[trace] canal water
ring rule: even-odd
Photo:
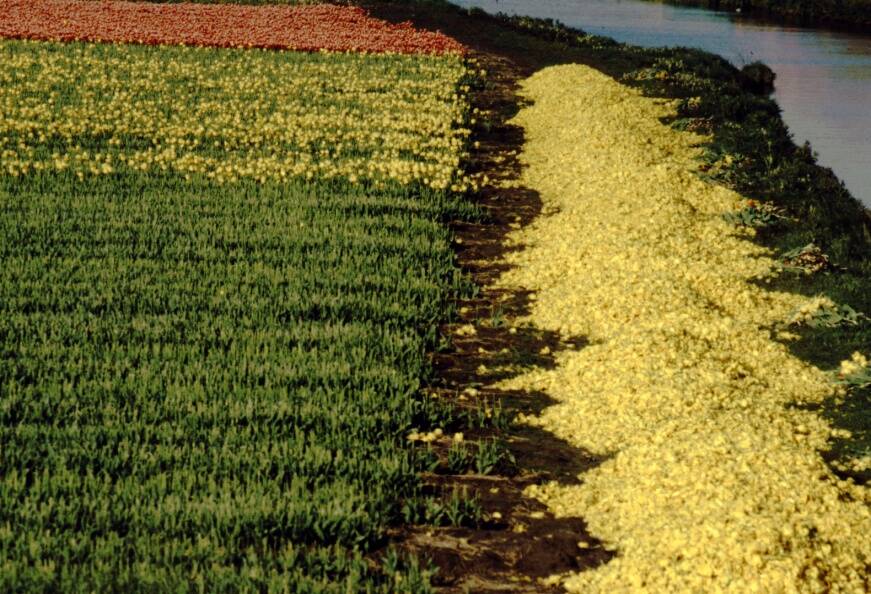
[[[871,36],[779,25],[751,20],[736,14],[634,0],[450,0],[461,7],[478,7],[490,12],[554,19],[588,33],[611,37],[621,42],[644,46],[693,46],[723,56],[739,67],[756,59],[768,64],[777,74],[774,97],[782,109],[784,119],[798,145],[809,140],[821,164],[832,168],[855,196],[871,209]]]

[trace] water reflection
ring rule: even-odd
[[[871,37],[838,32],[768,24],[737,17],[733,14],[633,0],[451,0],[456,4],[466,7],[476,6],[488,11],[555,19],[588,32],[643,46],[679,46],[698,47],[724,56],[738,66],[757,60],[767,63],[777,74],[775,98],[783,109],[783,117],[799,145],[808,139],[819,156],[820,163],[833,169],[856,197],[871,208]]]

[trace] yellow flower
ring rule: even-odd
[[[698,179],[699,136],[675,131],[659,122],[675,114],[673,104],[650,99],[585,66],[569,65],[543,69],[524,82],[523,93],[531,100],[513,122],[525,129],[522,184],[539,193],[545,211],[555,213],[511,234],[510,242],[527,248],[510,252],[500,285],[536,291],[527,322],[567,337],[582,335],[590,341],[586,348],[556,352],[554,369],[536,369],[496,385],[503,388],[544,391],[558,403],[522,421],[547,429],[576,447],[603,457],[603,463],[584,474],[579,485],[554,483],[530,487],[527,493],[544,501],[555,515],[584,517],[591,532],[619,554],[613,561],[564,580],[570,592],[750,592],[861,591],[871,549],[870,490],[837,479],[819,455],[832,435],[828,421],[817,413],[788,406],[797,402],[822,402],[837,392],[825,372],[799,361],[769,331],[794,314],[803,318],[834,304],[824,296],[811,299],[762,289],[756,281],[774,277],[778,263],[720,216],[746,204],[746,197]],[[857,353],[848,363],[854,367],[866,361]]]
[[[237,51],[203,48],[61,45],[2,40],[5,49],[0,66],[13,83],[0,85],[0,103],[8,107],[0,124],[0,138],[19,138],[19,143],[3,154],[2,165],[9,175],[29,174],[43,166],[79,177],[129,171],[173,171],[225,180],[253,179],[263,182],[291,177],[339,177],[355,181],[417,183],[439,189],[468,185],[460,164],[469,130],[460,125],[469,109],[468,91],[460,83],[468,68],[459,57]],[[91,164],[93,148],[114,161],[111,168]],[[34,152],[49,143],[52,151]],[[75,144],[81,138],[88,148]]]

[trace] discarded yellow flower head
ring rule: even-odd
[[[869,490],[837,479],[819,456],[833,433],[827,421],[815,412],[786,406],[795,402],[822,402],[836,390],[827,374],[797,359],[770,335],[796,312],[811,314],[830,302],[766,290],[749,281],[771,278],[778,266],[766,250],[747,240],[755,231],[730,225],[722,215],[741,208],[746,199],[727,189],[702,182],[696,174],[699,136],[677,132],[659,122],[673,113],[672,103],[649,99],[588,67],[571,65],[546,68],[525,81],[523,91],[532,103],[515,118],[525,132],[523,184],[539,192],[546,211],[555,213],[512,235],[512,241],[528,247],[507,257],[514,266],[499,282],[536,291],[529,322],[567,337],[585,335],[590,346],[556,353],[555,369],[537,369],[501,384],[507,388],[545,391],[559,403],[525,421],[542,426],[578,447],[607,458],[601,465],[583,475],[581,485],[548,484],[529,489],[559,516],[584,516],[592,533],[617,551],[617,557],[599,568],[560,580],[571,592],[864,592],[871,555]]]

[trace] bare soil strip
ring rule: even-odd
[[[507,234],[528,225],[543,213],[538,193],[512,182],[521,176],[519,157],[524,141],[522,129],[510,123],[522,103],[517,95],[520,81],[554,57],[546,44],[528,37],[529,47],[512,44],[516,36],[497,26],[475,22],[454,12],[378,4],[369,7],[374,16],[395,22],[412,21],[415,27],[444,31],[471,49],[471,56],[486,73],[486,86],[474,94],[474,107],[479,110],[474,137],[477,142],[468,174],[486,174],[490,180],[479,193],[479,203],[486,213],[486,222],[454,224],[458,263],[482,289],[476,299],[460,304],[461,322],[442,330],[453,338],[451,350],[433,356],[440,380],[436,393],[461,408],[472,410],[484,403],[509,418],[517,414],[535,415],[555,403],[544,392],[496,389],[491,384],[533,367],[552,368],[557,351],[583,347],[583,338],[564,340],[556,334],[513,324],[530,311],[530,292],[521,287],[495,288],[495,283],[509,268],[505,261]],[[540,502],[522,494],[527,487],[555,482],[575,485],[578,475],[603,461],[547,432],[527,425],[513,425],[507,432],[490,430],[466,431],[465,440],[481,442],[499,433],[505,440],[517,464],[495,475],[430,475],[426,482],[444,493],[458,487],[479,499],[487,521],[479,529],[415,527],[399,530],[389,536],[404,549],[430,559],[439,570],[432,582],[440,592],[561,592],[564,588],[547,577],[582,571],[608,562],[614,554],[588,533],[582,517],[557,518]],[[452,441],[449,435],[431,445],[444,458]]]

